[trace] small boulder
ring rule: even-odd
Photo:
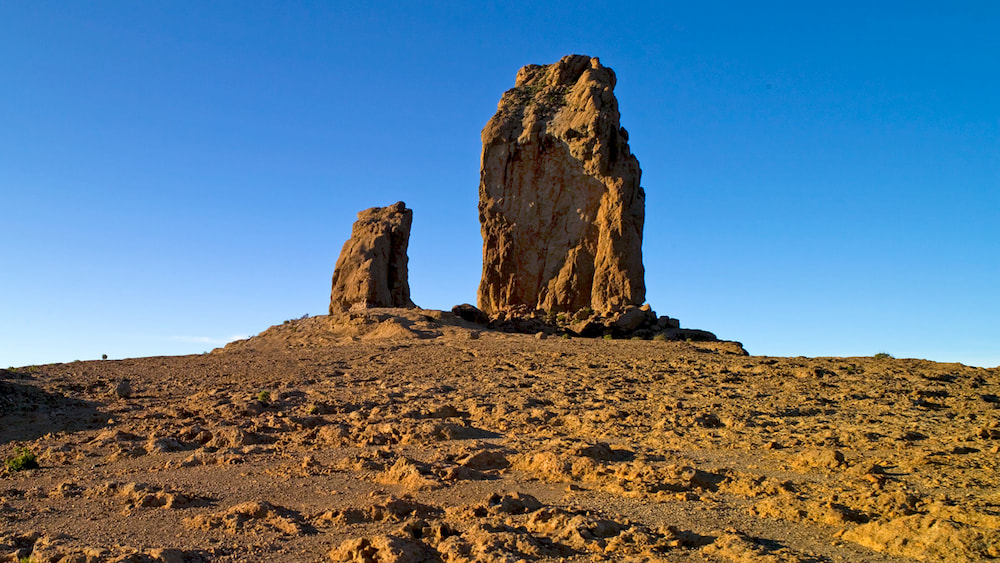
[[[452,313],[466,321],[482,325],[485,325],[489,323],[489,318],[485,313],[476,307],[467,303],[457,305],[452,308]]]
[[[633,331],[641,326],[646,320],[646,312],[638,308],[630,307],[618,315],[613,322],[613,326],[616,330],[627,333]]]
[[[658,318],[657,323],[658,328],[663,329],[680,329],[680,323],[678,319],[674,319],[667,316],[662,316]]]
[[[604,326],[600,323],[590,319],[588,319],[569,324],[566,329],[577,336],[590,338],[600,336],[604,330]]]
[[[133,389],[129,379],[121,379],[115,386],[112,392],[114,396],[120,399],[127,399],[132,397]]]

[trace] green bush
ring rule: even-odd
[[[893,358],[895,357],[888,353],[884,352],[881,352],[874,355],[875,360],[876,359],[895,359]]]
[[[25,447],[20,447],[15,450],[15,455],[5,460],[6,467],[12,471],[19,471],[29,469],[37,469],[39,466],[35,455]]]
[[[265,405],[269,404],[271,399],[270,391],[263,390],[258,393],[257,397],[257,401]]]

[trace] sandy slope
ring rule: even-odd
[[[972,561],[1000,557],[1000,372],[954,364],[871,358],[773,358],[746,356],[737,344],[547,338],[481,331],[436,311],[377,311],[348,318],[319,317],[289,322],[207,355],[60,364],[0,371],[0,456],[9,457],[22,445],[39,454],[40,469],[3,472],[0,482],[0,561],[30,556],[39,561],[260,561],[526,561],[559,559],[699,561]],[[130,380],[131,396],[114,394],[123,378]]]

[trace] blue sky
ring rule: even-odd
[[[0,366],[201,352],[293,317],[325,313],[334,263],[358,210],[403,200],[415,211],[410,247],[411,296],[422,307],[443,309],[475,299],[482,254],[476,206],[481,131],[522,65],[550,63],[571,52],[596,56],[617,72],[621,118],[642,168],[647,200],[644,254],[648,300],[657,312],[743,343],[752,354],[820,356],[890,354],[986,366],[1000,365],[1000,228],[996,219],[1000,204],[1000,7],[997,3],[705,3],[515,2],[489,3],[191,2],[0,2],[0,209],[5,210],[0,240]]]

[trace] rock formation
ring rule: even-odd
[[[469,322],[484,325],[488,324],[490,319],[484,312],[473,306],[470,304],[465,303],[454,306],[452,309],[453,314]]]
[[[483,273],[478,293],[479,308],[490,314],[519,307],[549,311],[575,311],[588,308],[604,312],[644,303],[645,290],[641,248],[644,213],[644,192],[640,185],[640,166],[629,150],[627,130],[620,127],[618,106],[613,91],[616,81],[614,72],[588,56],[570,55],[551,65],[527,65],[518,72],[514,88],[503,93],[497,112],[483,129],[479,213],[484,244]]]
[[[412,210],[406,208],[402,201],[387,207],[375,207],[360,212],[353,226],[351,238],[344,244],[333,275],[330,309],[331,314],[354,308],[397,307],[414,307],[409,291],[407,250],[412,220]]]

